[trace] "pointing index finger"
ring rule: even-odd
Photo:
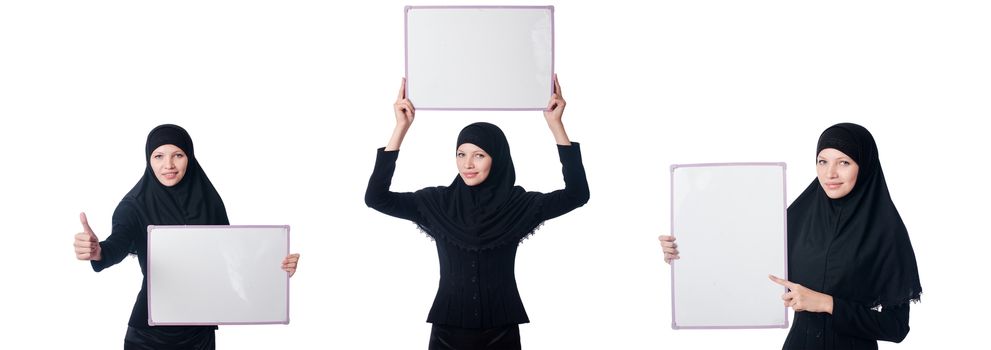
[[[768,275],[769,279],[773,282],[789,289],[793,289],[797,285],[796,284],[787,280],[783,279],[780,278],[773,275]]]

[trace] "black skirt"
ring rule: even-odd
[[[521,350],[521,345],[519,329],[517,324],[485,329],[471,329],[434,324],[430,335],[429,350],[470,350],[475,349],[498,350]]]
[[[144,328],[137,328],[128,326],[124,341],[124,350],[154,350],[158,349],[177,350],[215,350],[215,327],[168,327],[168,326]]]

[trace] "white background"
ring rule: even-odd
[[[81,230],[76,214],[86,210],[98,237],[108,236],[112,210],[142,174],[146,132],[160,123],[178,123],[191,131],[199,160],[225,200],[232,224],[292,224],[292,250],[302,253],[300,270],[292,280],[291,325],[226,326],[217,331],[219,348],[425,349],[430,326],[424,321],[436,289],[438,269],[434,244],[409,223],[365,208],[363,194],[377,147],[385,146],[394,122],[391,108],[403,70],[403,6],[408,2],[244,1],[8,1],[0,5],[0,197],[3,228],[0,347],[119,349],[141,276],[134,258],[98,274],[72,255],[72,235]],[[549,222],[519,249],[516,276],[532,323],[520,327],[527,349],[779,348],[787,330],[671,331],[669,273],[655,238],[669,226],[669,165],[675,162],[787,161],[789,203],[814,177],[814,146],[821,130],[844,120],[860,123],[874,132],[890,190],[913,240],[925,292],[922,303],[913,306],[910,335],[897,349],[960,348],[983,340],[988,247],[987,129],[979,127],[991,113],[991,11],[984,1],[857,1],[809,2],[755,0],[668,2],[556,2],[556,65],[568,104],[565,121],[572,138],[581,142],[592,195],[587,206]],[[393,188],[400,191],[447,184],[456,176],[453,154],[456,133],[469,122],[495,121],[506,131],[514,151],[519,185],[546,192],[563,186],[552,137],[539,112],[425,112],[420,113],[403,146]],[[507,4],[547,4],[505,0]]]

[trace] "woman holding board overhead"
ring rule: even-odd
[[[919,300],[922,292],[915,256],[907,231],[890,197],[880,163],[876,143],[868,130],[857,124],[841,123],[826,129],[819,138],[816,157],[817,177],[787,210],[789,281],[770,275],[772,281],[789,289],[782,297],[784,305],[795,310],[794,322],[784,344],[783,349],[877,349],[877,340],[901,342],[909,331],[909,305]],[[659,236],[667,263],[680,258],[674,236]]]
[[[186,130],[176,125],[166,124],[155,128],[148,134],[145,150],[146,166],[142,177],[120,202],[113,214],[111,234],[107,239],[101,242],[90,227],[85,213],[79,214],[83,232],[75,235],[74,247],[77,259],[90,261],[93,269],[98,272],[120,262],[129,254],[136,255],[143,275],[146,275],[147,249],[147,226],[152,225],[228,225],[229,221],[223,201],[196,159],[191,138]],[[124,349],[215,349],[214,335],[217,326],[148,326],[147,283],[144,279],[133,308],[124,340]],[[299,254],[289,254],[281,263],[282,268],[291,276],[295,272]]]
[[[544,116],[556,142],[563,169],[565,188],[550,193],[528,192],[515,184],[515,171],[507,139],[499,127],[486,123],[476,123],[466,126],[458,135],[453,154],[458,173],[449,186],[430,187],[414,192],[391,192],[390,187],[401,143],[414,119],[415,109],[405,95],[405,79],[399,91],[399,96],[394,106],[396,125],[387,146],[379,149],[375,167],[368,184],[365,201],[368,206],[388,215],[415,222],[420,229],[435,239],[440,265],[440,285],[427,319],[433,325],[429,345],[429,349],[521,349],[518,324],[529,322],[516,285],[514,268],[517,244],[546,220],[560,216],[586,203],[589,193],[578,143],[570,142],[561,119],[566,106],[555,78],[555,90]]]

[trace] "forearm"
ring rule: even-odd
[[[402,125],[398,123],[394,129],[391,137],[385,148],[385,151],[395,151],[400,149],[400,147],[409,128],[409,125]]]
[[[568,136],[562,121],[560,120],[547,120],[548,126],[554,137],[556,144],[563,146],[568,146],[572,144]]]
[[[837,332],[861,338],[895,342],[901,342],[907,335],[909,331],[909,304],[905,304],[897,306],[892,306],[876,311],[858,303],[833,297],[833,313],[834,326]]]
[[[98,260],[96,259],[91,260],[91,266],[95,272],[99,272],[122,261],[124,257],[127,257],[129,247],[121,247],[123,242],[114,242],[117,240],[112,240],[111,237],[104,241],[100,242],[100,256]]]

